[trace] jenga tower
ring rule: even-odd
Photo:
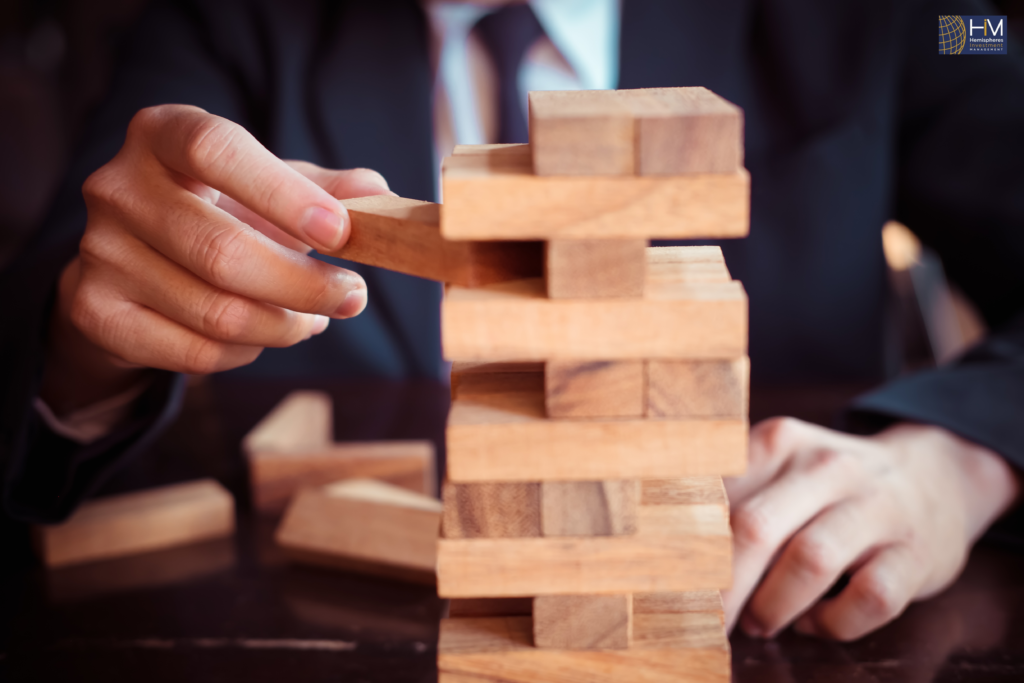
[[[732,546],[722,475],[740,474],[746,465],[748,424],[747,298],[740,283],[731,279],[718,247],[648,248],[651,238],[717,238],[746,236],[749,225],[749,176],[742,166],[742,112],[702,87],[626,91],[543,92],[530,95],[530,144],[459,147],[444,163],[441,232],[449,240],[544,241],[545,276],[474,288],[449,285],[442,311],[443,349],[454,365],[447,443],[448,473],[437,568],[439,594],[452,599],[450,616],[441,623],[438,661],[441,683],[679,682],[724,683],[730,679],[729,649],[718,590],[730,585]]]

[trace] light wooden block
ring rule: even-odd
[[[635,168],[635,135],[634,116],[627,103],[613,90],[583,90],[579,91],[540,91],[528,93],[529,133],[534,171],[538,176],[561,175],[579,175],[586,176],[615,175],[626,176],[633,175]]]
[[[743,113],[740,108],[703,87],[657,88],[623,92],[625,96],[636,102],[636,173],[646,177],[650,175],[669,176],[692,173],[731,173],[743,167]]]
[[[744,170],[723,174],[692,174],[677,176],[535,176],[528,146],[522,145],[519,151],[512,149],[457,154],[445,159],[441,168],[445,202],[441,210],[441,231],[444,238],[455,240],[645,239],[732,238],[749,234],[750,175]]]
[[[545,481],[540,484],[541,524],[543,535],[549,537],[584,536],[618,536],[634,534],[637,528],[637,512],[640,496],[640,482],[636,480],[609,480],[593,482],[565,481]]]
[[[534,598],[532,611],[533,623],[534,646],[540,648],[570,650],[625,649],[630,646],[633,634],[633,596],[629,594],[607,595],[567,595],[539,596]]]
[[[632,298],[642,297],[646,278],[646,259],[647,239],[628,240],[552,240],[545,243],[544,252],[544,273],[549,297],[557,299]]]
[[[628,536],[495,539],[439,539],[437,565],[439,595],[452,598],[487,596],[493,597],[682,591],[724,588],[730,586],[732,547],[728,517],[720,511],[703,506],[677,506],[660,505],[639,507],[636,534]]]
[[[645,412],[646,394],[644,361],[548,361],[544,367],[545,403],[548,416],[553,418],[624,417],[642,417]]]
[[[721,476],[701,476],[694,477],[667,479],[649,479],[642,482],[641,489],[641,504],[646,506],[667,505],[708,506],[716,508],[727,515],[729,511],[729,503]]]
[[[359,442],[336,443],[314,448],[277,451],[257,451],[247,453],[254,506],[266,512],[282,511],[293,495],[301,488],[320,486],[346,478],[374,478],[424,495],[433,495],[436,490],[435,450],[432,442],[424,440]]]
[[[621,419],[611,420],[581,419],[562,420],[546,418],[542,375],[536,373],[511,373],[498,375],[465,375],[450,411],[446,430],[448,477],[453,482],[509,481],[592,481],[627,477],[640,479],[741,474],[747,458],[747,422],[741,419]]]
[[[517,281],[473,289],[450,286],[442,305],[442,342],[446,359],[460,361],[634,360],[645,359],[723,359],[747,355],[747,297],[739,281],[690,282],[686,276],[694,264],[667,261],[650,268],[643,299],[561,300],[547,298],[542,279]],[[648,251],[657,261],[659,252]]]
[[[331,397],[326,392],[301,390],[289,393],[259,422],[251,429],[242,442],[243,450],[247,453],[296,451],[317,448],[330,444],[333,439],[333,410]]]
[[[720,591],[714,590],[703,590],[699,591],[654,593],[638,593],[633,596],[633,614],[669,614],[702,613],[713,614],[721,618],[724,624],[724,608]]]
[[[33,528],[35,543],[45,564],[51,568],[134,554],[230,535],[234,530],[234,502],[230,493],[212,478],[86,501],[65,523],[54,525],[38,525]]]
[[[641,683],[727,683],[730,679],[730,648],[724,627],[717,615],[697,612],[682,614],[634,614],[634,644],[627,650],[572,651],[537,648],[532,645],[532,626],[530,617],[463,618],[442,620],[438,648],[439,683],[619,683],[626,681]]]
[[[717,246],[659,246],[646,248],[646,266],[649,277],[662,286],[671,283],[728,282],[732,279],[725,262],[721,248]]]
[[[442,525],[442,538],[475,538],[538,537],[542,535],[541,522],[541,503],[540,484],[535,482],[516,482],[461,484],[446,482],[443,491],[444,510]]]
[[[433,584],[437,539],[441,516],[441,503],[435,499],[371,479],[351,479],[319,488],[303,490],[292,500],[275,535],[276,541],[294,560],[427,584]]]
[[[328,254],[359,263],[380,267],[423,278],[469,286],[474,286],[540,275],[542,270],[542,248],[540,244],[517,242],[510,243],[490,242],[448,241],[441,236],[438,204],[386,195],[341,200],[350,215],[352,228],[349,239],[343,247]]]
[[[749,409],[749,358],[745,356],[731,360],[652,360],[647,363],[647,415],[651,417],[701,417],[724,418],[747,416]]]

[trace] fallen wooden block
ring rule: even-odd
[[[134,554],[230,535],[234,530],[234,502],[230,493],[212,478],[86,501],[65,523],[54,525],[38,525],[33,528],[35,543],[45,564],[51,568]]]
[[[545,91],[529,93],[529,134],[534,170],[537,175],[631,176],[635,172],[635,132],[634,113],[627,102],[615,90],[583,90],[579,91]]]
[[[641,299],[562,300],[546,298],[542,279],[516,281],[475,289],[450,286],[442,305],[442,343],[446,359],[459,361],[540,360],[599,361],[653,359],[724,359],[747,355],[747,297],[738,281],[714,282],[689,282],[681,275],[690,268],[689,264],[668,262],[649,270],[645,296]]]
[[[554,360],[546,363],[544,369],[545,406],[548,416],[553,418],[624,417],[640,417],[644,415],[646,402],[645,370],[644,361],[564,361]]]
[[[542,246],[537,243],[448,241],[440,235],[438,204],[387,195],[342,200],[349,213],[352,225],[350,237],[344,246],[328,255],[428,279],[470,287],[540,275],[542,271]]]
[[[646,259],[647,239],[628,240],[552,240],[545,243],[544,270],[548,296],[553,299],[636,298],[643,296],[646,273]]]
[[[573,650],[615,649],[624,650],[630,646],[633,634],[633,596],[629,594],[607,595],[562,595],[540,596],[534,598],[532,611],[534,646],[538,648]]]
[[[647,363],[647,415],[651,417],[745,417],[749,412],[749,357],[745,357],[729,360],[652,360]]]
[[[541,520],[540,484],[535,482],[457,484],[446,481],[443,490],[444,508],[441,535],[446,538],[511,537],[538,537],[542,535]]]
[[[480,539],[440,539],[438,543],[437,570],[439,594],[443,597],[518,597],[548,595],[659,592],[726,588],[731,582],[731,534],[727,515],[707,507],[657,505],[639,507],[636,533],[630,536]]]
[[[592,482],[568,481],[545,481],[540,484],[541,527],[543,535],[549,537],[582,536],[615,536],[635,534],[637,527],[637,512],[640,496],[640,482],[636,480],[609,480]]]
[[[438,648],[439,683],[612,683],[639,681],[646,683],[727,683],[730,679],[730,651],[728,639],[720,619],[714,614],[697,612],[681,614],[634,614],[633,645],[628,649],[580,651],[537,648],[532,645],[533,628],[530,617],[452,618],[442,620]]]
[[[592,481],[628,477],[640,479],[742,474],[747,458],[747,422],[743,419],[549,419],[545,413],[543,379],[539,373],[509,373],[496,375],[476,374],[462,376],[459,391],[450,411],[446,433],[448,477],[452,482],[543,481]]]
[[[243,440],[242,447],[247,454],[263,452],[278,452],[318,448],[331,443],[333,439],[333,408],[330,396],[326,392],[301,390],[289,393],[259,422],[253,427]]]
[[[442,179],[445,202],[441,210],[441,231],[444,238],[456,240],[646,239],[730,238],[747,236],[749,229],[750,177],[745,169],[730,173],[665,176],[535,176],[528,146],[524,145],[517,150],[512,148],[457,154],[443,160]]]
[[[436,499],[370,479],[350,479],[319,488],[304,489],[292,500],[275,535],[276,541],[294,561],[303,562],[420,583],[434,584],[436,544],[441,516],[441,504]]]

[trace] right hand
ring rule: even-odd
[[[349,318],[363,311],[367,301],[366,284],[359,275],[306,256],[311,247],[331,252],[346,242],[350,229],[349,215],[338,199],[390,192],[382,176],[369,170],[329,171],[307,163],[280,161],[239,125],[191,106],[164,105],[139,111],[129,126],[124,145],[116,157],[89,177],[83,188],[89,216],[78,256],[63,271],[51,331],[42,395],[59,414],[109,395],[136,381],[143,367],[195,374],[223,371],[252,362],[265,347],[287,347],[325,330],[330,318]]]

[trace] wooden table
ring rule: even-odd
[[[444,605],[430,589],[287,564],[270,540],[276,521],[249,513],[244,466],[236,448],[242,434],[296,383],[237,381],[204,382],[191,388],[182,418],[150,455],[130,465],[104,488],[110,492],[212,475],[231,487],[239,502],[239,530],[236,537],[124,559],[47,572],[25,561],[4,575],[0,603],[0,681],[200,681],[281,682],[435,681],[437,623]],[[914,605],[896,622],[855,644],[835,644],[806,638],[787,632],[772,642],[733,637],[735,682],[1024,681],[1024,551],[988,544],[976,548],[963,576],[949,591],[926,603]],[[448,400],[447,388],[432,383],[304,382],[303,387],[328,389],[335,398],[338,439],[431,438],[440,443]],[[786,412],[799,412],[803,404],[826,416],[828,400],[802,401],[771,393],[754,402],[754,416],[771,414],[773,404]],[[829,393],[836,404],[849,392]]]

